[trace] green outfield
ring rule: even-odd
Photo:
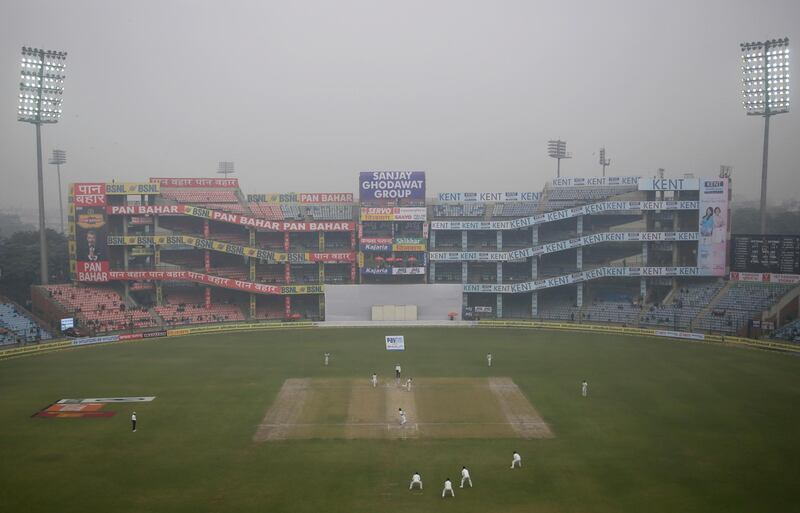
[[[92,347],[0,361],[0,512],[416,512],[755,512],[800,510],[795,491],[799,457],[800,359],[783,354],[678,341],[599,334],[476,328],[320,329],[187,336]],[[101,411],[115,411],[111,418],[45,418],[32,416],[60,399],[96,398],[120,396],[157,396],[153,402],[106,404]],[[456,499],[441,500],[441,483],[448,476],[457,484],[462,464],[470,468],[475,488],[456,491]],[[411,393],[396,386],[392,372],[398,362],[415,381]],[[406,336],[406,352],[386,352],[383,335]],[[425,490],[408,492],[412,472],[421,472]],[[408,425],[401,427],[395,415],[397,403],[408,410]],[[523,469],[509,470],[513,450],[522,453]],[[138,430],[130,432],[130,412],[137,410]],[[373,389],[368,380],[373,370],[379,374],[380,386]],[[589,398],[580,397],[581,380],[589,381]],[[329,366],[322,365],[325,351],[333,354]],[[487,367],[485,353],[494,353],[492,368]]]

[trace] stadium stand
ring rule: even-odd
[[[634,326],[638,325],[641,312],[641,306],[635,303],[633,296],[623,297],[624,294],[608,292],[597,296],[590,304],[585,305],[581,314],[581,318],[587,322],[602,322],[607,323],[622,324],[626,326]]]
[[[165,324],[170,326],[186,324],[195,324],[242,321],[246,319],[237,305],[212,303],[210,307],[206,307],[201,293],[197,291],[184,291],[177,289],[165,293],[165,305],[153,307],[156,312],[163,320]]]
[[[146,328],[156,326],[157,322],[146,309],[126,305],[117,293],[111,287],[95,286],[81,286],[69,284],[45,286],[51,298],[64,306],[83,322],[83,327],[97,333],[101,333],[119,330]]]
[[[306,207],[307,214],[310,218],[318,220],[349,220],[353,219],[353,209],[351,205],[311,205]]]
[[[786,340],[794,342],[800,342],[800,319],[797,319],[773,332],[772,337]]]
[[[596,186],[594,187],[554,187],[546,190],[546,201],[540,203],[540,211],[547,212],[571,207],[583,204],[600,201],[615,196],[636,191],[636,186]]]
[[[303,214],[300,207],[296,205],[282,204],[280,206],[282,213],[283,219],[292,220],[299,220],[304,218]]]
[[[668,304],[650,305],[645,308],[640,319],[640,324],[644,326],[663,327],[674,329],[689,330],[693,319],[708,305],[724,286],[724,282],[720,280],[710,282],[689,282],[680,284]]]
[[[432,213],[434,217],[438,218],[483,217],[486,212],[486,205],[481,203],[459,203],[455,204],[445,204],[433,205]]]
[[[281,220],[285,217],[279,205],[256,202],[250,202],[248,205],[254,216],[269,220]]]
[[[517,217],[530,216],[534,214],[538,206],[538,203],[530,202],[511,202],[509,203],[498,203],[494,205],[492,212],[492,217]]]
[[[731,282],[729,286],[710,310],[709,314],[699,318],[694,322],[693,327],[700,330],[732,334],[736,334],[739,329],[744,327],[748,321],[768,307],[786,293],[792,289],[794,285],[771,283],[749,282]]]
[[[162,198],[173,200],[182,203],[238,203],[238,199],[234,191],[228,190],[206,190],[196,191],[178,190],[164,189],[161,193]]]
[[[30,342],[42,340],[47,340],[52,338],[51,334],[47,331],[43,329],[14,304],[9,302],[0,302],[0,345],[11,344],[19,342]]]

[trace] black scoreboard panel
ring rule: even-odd
[[[769,273],[784,274],[800,274],[800,236],[792,235],[732,235],[730,246],[730,271],[737,272]]]

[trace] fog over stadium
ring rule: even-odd
[[[670,174],[714,175],[722,164],[732,165],[735,196],[758,199],[763,122],[746,116],[741,106],[740,42],[781,37],[800,42],[800,3],[793,0],[753,2],[634,1],[545,3],[519,2],[342,2],[68,2],[48,1],[4,2],[0,5],[0,99],[0,170],[6,184],[0,191],[3,207],[32,206],[36,200],[34,127],[16,121],[20,47],[31,46],[69,51],[62,121],[43,130],[43,152],[58,148],[69,152],[63,181],[101,181],[110,176],[143,181],[152,176],[213,176],[219,161],[234,161],[243,191],[272,192],[299,190],[356,192],[358,171],[370,170],[426,170],[429,194],[449,190],[539,190],[555,174],[555,162],[546,156],[547,139],[564,138],[574,158],[562,163],[562,176],[600,175],[597,150],[604,145],[612,162],[608,175],[651,175],[661,166]],[[791,114],[773,118],[770,149],[769,197],[772,202],[793,197],[800,188],[800,116]],[[46,166],[46,194],[53,206],[56,196],[55,170]]]

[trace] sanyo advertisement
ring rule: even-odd
[[[385,336],[385,340],[386,350],[391,351],[404,351],[404,336]]]

